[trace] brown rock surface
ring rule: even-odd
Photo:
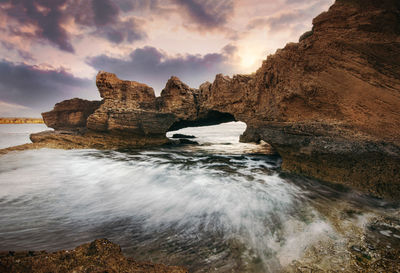
[[[162,113],[157,110],[155,97],[153,89],[144,84],[131,81],[125,81],[121,80],[114,74],[100,71],[96,78],[96,84],[103,99],[103,104],[87,119],[87,126],[90,130],[99,132],[115,134],[123,134],[127,136],[143,138],[146,137],[157,138],[166,140],[165,133],[175,120],[175,116],[170,113]]]
[[[147,262],[138,262],[128,258],[124,257],[119,246],[105,239],[101,239],[79,246],[73,250],[66,250],[52,253],[48,253],[43,251],[9,252],[0,253],[0,272],[35,272],[39,273],[44,272],[98,272],[123,272],[164,273],[184,273],[189,271],[181,267],[161,265],[162,264],[154,264]]]
[[[198,109],[199,105],[197,101],[199,95],[198,90],[191,88],[182,82],[176,77],[171,77],[168,81],[165,88],[163,89],[159,98],[157,98],[158,106],[159,111],[164,112],[171,113],[175,114],[177,118],[188,120],[194,120],[198,119]]]
[[[246,120],[248,126],[247,137],[260,138],[270,143],[283,157],[283,169],[315,177],[332,182],[346,184],[375,195],[395,198],[400,196],[400,34],[400,2],[391,0],[379,1],[341,1],[336,2],[329,10],[314,19],[313,33],[298,44],[290,44],[266,60],[255,75],[253,86],[254,93],[258,94],[257,103],[246,103],[256,107],[252,108],[254,120]]]
[[[198,90],[190,88],[175,77],[170,78],[160,97],[156,98],[151,88],[139,83],[119,80],[113,73],[100,72],[96,82],[104,102],[87,120],[88,133],[102,137],[111,135],[131,139],[157,139],[159,143],[166,142],[165,133],[169,130],[182,128],[187,126],[211,124],[234,120],[244,121],[248,126],[240,141],[267,141],[279,152],[283,159],[282,169],[318,178],[326,181],[345,184],[375,195],[393,198],[400,197],[400,22],[400,2],[396,0],[337,0],[331,8],[314,19],[312,31],[302,35],[299,43],[290,43],[267,58],[254,74],[229,77],[219,74],[213,83],[203,83]],[[103,138],[107,144],[103,147],[112,147],[113,138]],[[115,147],[126,145],[124,141],[115,143]]]
[[[53,128],[57,130],[77,130],[81,128],[85,128],[87,119],[100,105],[102,103],[99,101],[90,101],[77,98],[72,99],[64,101],[56,104],[53,110],[48,112],[42,113],[43,119],[47,126]]]

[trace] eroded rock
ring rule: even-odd
[[[44,251],[37,251],[15,252],[12,251],[0,253],[0,272],[68,272],[132,272],[171,273],[184,273],[188,272],[185,268],[176,266],[168,266],[160,264],[153,264],[149,262],[138,262],[124,256],[119,246],[105,239],[100,239],[77,247],[73,250],[65,250],[52,253],[48,253]]]
[[[218,74],[213,83],[206,82],[197,89],[190,88],[175,77],[170,78],[160,97],[156,98],[152,89],[146,85],[118,79],[114,73],[99,72],[96,82],[103,100],[102,104],[87,120],[88,133],[107,143],[102,147],[121,147],[130,141],[132,145],[149,142],[135,142],[135,139],[151,139],[158,143],[167,142],[165,132],[189,126],[209,125],[234,120],[244,121],[248,126],[240,140],[255,142],[263,140],[271,144],[283,159],[282,169],[336,183],[344,184],[377,196],[395,198],[400,197],[400,110],[400,2],[396,0],[373,1],[369,0],[337,0],[331,8],[314,19],[312,31],[301,38],[299,43],[290,43],[267,58],[256,72],[250,75],[237,75],[230,77]],[[52,128],[56,121],[44,120]],[[125,140],[112,143],[116,137]]]
[[[100,101],[90,101],[77,98],[72,99],[64,101],[56,104],[53,110],[48,112],[42,113],[43,119],[47,126],[53,128],[57,130],[78,130],[86,127],[87,118],[98,108],[100,107],[101,103]]]

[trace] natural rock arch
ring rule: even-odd
[[[217,125],[223,123],[234,121],[236,121],[235,117],[232,114],[228,113],[224,113],[217,111],[213,110],[209,110],[203,117],[196,120],[192,121],[181,120],[174,123],[172,125],[167,131],[168,132],[177,130],[188,127],[193,127],[206,126]]]
[[[141,83],[120,80],[114,74],[103,72],[98,73],[96,82],[103,99],[100,106],[92,113],[81,106],[86,104],[74,102],[69,110],[62,109],[63,102],[51,112],[43,114],[45,122],[58,130],[61,124],[69,128],[70,135],[51,133],[31,135],[32,141],[50,146],[107,148],[155,145],[167,142],[165,134],[173,125],[177,127],[204,119],[210,111],[231,114],[235,120],[246,122],[247,128],[241,139],[243,141],[253,141],[261,139],[271,144],[283,159],[282,169],[331,182],[346,184],[373,195],[394,198],[400,197],[400,65],[400,2],[396,0],[337,0],[331,8],[314,19],[312,35],[306,35],[297,43],[290,43],[267,58],[256,72],[250,75],[237,75],[232,78],[218,74],[213,83],[206,82],[197,89],[190,88],[175,77],[170,78],[160,97],[155,97],[153,89]],[[79,127],[86,116],[88,120],[85,127]],[[64,122],[55,122],[61,116]]]

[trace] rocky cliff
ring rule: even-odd
[[[156,98],[152,89],[144,84],[121,80],[111,73],[99,72],[96,80],[103,102],[87,119],[87,131],[84,136],[71,137],[84,146],[102,148],[160,144],[169,141],[164,137],[167,131],[184,127],[218,123],[238,119],[248,125],[240,140],[245,142],[265,140],[279,152],[283,160],[282,169],[336,183],[349,185],[377,196],[393,198],[400,197],[400,4],[398,0],[337,0],[331,8],[314,19],[312,30],[301,36],[299,43],[291,43],[267,58],[254,74],[229,77],[218,74],[213,83],[204,83],[197,89],[190,88],[174,76],[169,80],[160,97]],[[32,137],[32,141],[45,143],[48,139],[59,140],[55,132]],[[49,118],[44,118],[47,125],[56,128]],[[49,113],[57,112],[57,107]]]

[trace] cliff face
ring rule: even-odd
[[[290,44],[267,59],[256,73],[250,84],[258,97],[243,104],[254,106],[248,110],[253,112],[252,119],[246,121],[249,127],[241,138],[245,141],[262,139],[273,145],[283,158],[283,169],[333,182],[346,184],[379,196],[395,197],[400,195],[399,153],[400,134],[400,2],[396,1],[338,1],[326,12],[314,19],[312,32],[297,44]]]
[[[214,124],[231,120],[242,120],[248,125],[240,141],[255,141],[264,140],[272,145],[283,158],[282,169],[329,181],[352,186],[378,196],[400,197],[400,75],[400,2],[396,0],[338,0],[331,8],[313,20],[313,30],[301,36],[300,43],[292,43],[270,56],[254,74],[230,77],[218,75],[213,83],[204,83],[197,89],[190,88],[174,76],[169,80],[160,97],[156,98],[151,88],[139,83],[119,80],[114,74],[99,72],[96,82],[103,99],[101,106],[87,119],[88,134],[97,137],[99,144],[102,136],[108,144],[103,147],[124,146],[131,141],[132,146],[158,139],[151,144],[166,142],[165,131],[192,125]],[[125,141],[119,142],[114,140],[122,136]],[[51,128],[54,123],[44,120]],[[139,138],[147,141],[137,142]]]

